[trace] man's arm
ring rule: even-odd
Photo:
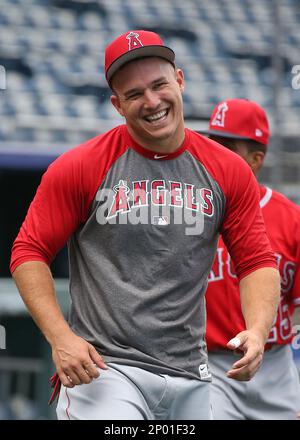
[[[227,376],[234,379],[242,381],[250,380],[254,375],[262,362],[264,347],[277,312],[280,298],[280,276],[278,270],[267,267],[258,269],[245,277],[240,281],[240,290],[242,310],[246,325],[246,330],[237,334],[235,338],[227,343],[227,347],[233,350],[237,348],[243,352],[243,357],[232,365],[232,369],[227,372]]]
[[[72,387],[79,384],[85,383],[89,383],[95,378],[99,376],[96,366],[102,369],[107,368],[101,357],[97,352],[93,346],[83,339],[79,337],[71,330],[62,313],[56,298],[53,279],[49,267],[44,262],[32,261],[19,265],[13,273],[13,277],[25,304],[29,310],[33,318],[52,348],[52,356],[58,373],[62,383],[67,387]]]

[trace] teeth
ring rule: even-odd
[[[163,110],[165,111],[161,111],[153,115],[149,116],[148,116],[145,118],[149,121],[154,121],[159,119],[163,117],[167,114],[167,110]]]

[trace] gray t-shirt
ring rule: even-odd
[[[156,373],[210,380],[205,339],[205,293],[208,275],[213,262],[220,229],[234,259],[238,260],[237,271],[241,277],[262,266],[275,266],[275,261],[267,240],[259,208],[258,188],[249,168],[239,157],[215,143],[187,129],[184,144],[172,154],[150,152],[137,145],[129,135],[125,126],[120,126],[68,152],[52,164],[45,175],[15,244],[15,260],[18,265],[18,242],[23,241],[43,260],[49,262],[61,246],[69,239],[71,309],[69,321],[74,332],[93,344],[106,361],[140,367]],[[34,246],[39,241],[38,251]]]

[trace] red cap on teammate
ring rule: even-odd
[[[160,57],[165,59],[174,65],[175,59],[175,54],[172,49],[164,45],[162,40],[159,35],[153,32],[141,30],[133,30],[125,33],[116,38],[106,49],[105,54],[105,74],[109,85],[113,74],[125,64],[135,59],[154,56]]]
[[[251,139],[267,146],[269,139],[269,126],[267,116],[264,110],[256,103],[252,101],[244,99],[231,99],[219,103],[214,109],[211,116],[208,130],[201,131],[201,133],[217,135],[216,136],[247,140]]]

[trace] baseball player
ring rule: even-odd
[[[247,329],[238,335],[244,356],[229,369],[228,375],[237,380],[246,380],[255,373],[261,361],[263,348],[277,309],[279,298],[279,272],[265,230],[259,207],[259,196],[256,181],[248,166],[236,155],[184,126],[182,95],[184,84],[183,72],[175,66],[175,55],[154,32],[142,31],[128,31],[118,37],[105,49],[105,75],[112,90],[111,103],[126,120],[124,124],[94,138],[64,154],[51,164],[44,176],[13,246],[11,270],[24,300],[52,348],[53,359],[61,386],[57,409],[58,419],[211,419],[210,380],[205,339],[205,308],[204,293],[221,231],[235,263],[240,282]],[[49,266],[56,252],[69,241],[71,312],[67,324],[57,304]]]
[[[279,193],[260,184],[260,204],[271,244],[275,252],[281,276],[281,297],[278,311],[266,344],[263,363],[254,378],[249,382],[233,381],[223,373],[239,356],[229,348],[226,342],[246,327],[241,308],[239,287],[233,262],[223,240],[219,240],[215,261],[209,277],[209,283],[206,295],[207,305],[207,341],[209,352],[209,363],[213,374],[212,391],[213,414],[215,419],[295,419],[300,406],[300,387],[298,374],[293,359],[290,345],[293,335],[291,316],[295,306],[300,306],[300,208]],[[267,117],[263,109],[254,102],[242,99],[233,99],[219,103],[212,113],[208,132],[210,137],[241,156],[249,165],[256,177],[263,165],[269,138],[269,129]]]

